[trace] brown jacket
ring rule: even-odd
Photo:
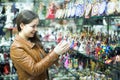
[[[46,70],[58,59],[58,55],[53,52],[49,53],[48,55],[44,53],[46,52],[43,51],[43,49],[39,48],[33,43],[26,41],[28,40],[23,39],[19,36],[17,35],[14,41],[11,46],[10,51],[10,56],[17,71],[18,76],[19,80],[47,80],[47,75]]]

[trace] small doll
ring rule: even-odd
[[[63,38],[61,31],[60,33],[58,33],[57,39],[57,43],[59,43]]]
[[[69,61],[69,55],[68,52],[65,56],[65,58],[64,67],[68,69]]]
[[[100,51],[103,49],[99,46],[101,46],[100,43],[98,43],[95,49],[95,57],[98,58],[100,54]]]
[[[54,19],[55,18],[56,8],[55,4],[53,2],[52,1],[49,5],[47,16],[46,18],[49,19]]]
[[[82,71],[83,69],[83,62],[81,60],[79,63],[79,70]]]
[[[91,70],[92,71],[96,70],[95,69],[95,67],[96,63],[92,60],[90,60]]]

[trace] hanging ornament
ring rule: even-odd
[[[116,2],[116,7],[115,8],[118,14],[119,12],[120,14],[120,0]]]
[[[105,14],[105,9],[106,11],[107,4],[106,0],[103,0],[100,4],[99,11],[99,15],[101,15]]]
[[[76,1],[76,6],[75,17],[82,17],[84,13],[84,4],[83,0],[80,0],[80,2],[78,1]]]
[[[115,12],[116,2],[111,0],[110,0],[107,5],[107,9],[106,14],[109,15],[113,14]]]
[[[69,16],[74,17],[75,15],[76,7],[75,3],[72,7],[71,11],[71,15]]]
[[[92,9],[91,16],[95,16],[98,15],[99,11],[100,3],[98,1],[94,3],[92,7]]]

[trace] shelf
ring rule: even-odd
[[[17,77],[19,75],[15,74],[10,74],[6,75],[1,75],[2,79],[3,77],[6,78]]]

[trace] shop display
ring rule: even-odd
[[[60,65],[59,67],[53,66],[49,69],[49,76],[50,80],[103,80],[119,80],[119,74],[120,74],[119,70],[119,66],[117,62],[114,62],[116,57],[116,56],[120,55],[120,44],[119,42],[120,38],[119,30],[120,29],[116,28],[119,23],[120,24],[119,20],[120,17],[115,13],[119,14],[120,12],[119,8],[120,6],[120,0],[116,1],[117,0],[113,0],[107,1],[109,0],[89,0],[85,1],[81,0],[72,1],[68,0],[69,1],[64,1],[58,4],[56,0],[47,4],[43,2],[39,3],[38,3],[37,7],[39,7],[37,11],[35,11],[39,14],[40,22],[46,23],[45,24],[39,27],[38,33],[40,36],[44,48],[46,52],[47,53],[53,50],[54,48],[60,41],[65,40],[70,43],[70,50],[64,55],[60,56]],[[11,5],[6,5],[7,8],[6,13],[6,20],[3,19],[3,15],[1,14],[0,15],[0,25],[3,20],[4,20],[4,27],[0,28],[0,39],[1,37],[0,44],[0,80],[4,77],[4,80],[9,80],[10,78],[14,80],[17,80],[17,75],[9,56],[9,47],[15,35],[13,27],[16,27],[14,21],[18,13],[24,9],[22,8],[26,6],[27,5],[28,7],[28,3],[24,4],[25,3],[17,3],[13,4],[9,3]],[[3,34],[1,31],[4,32],[3,28],[6,29],[12,28],[12,36],[6,39],[6,34],[7,32]],[[31,7],[29,9],[33,10],[33,3],[30,3]],[[115,28],[114,31],[111,27],[111,25],[116,25],[112,28]],[[3,8],[0,4],[0,9]],[[103,21],[107,22],[106,23],[105,25]],[[84,21],[79,21],[81,19]],[[109,15],[113,15],[114,16],[109,16]],[[13,11],[16,10],[18,11]],[[96,16],[95,18],[93,17]],[[108,26],[109,28],[106,27]],[[1,9],[0,12],[1,13]]]
[[[112,38],[108,45],[108,42],[106,38],[107,36],[108,35],[104,34],[98,30],[98,32],[93,33],[89,31],[83,32],[80,34],[75,34],[70,31],[69,32],[69,27],[66,28],[68,29],[64,29],[67,27],[62,27],[58,29],[52,29],[52,33],[50,35],[49,33],[49,37],[53,33],[57,33],[53,36],[57,38],[53,41],[57,43],[58,43],[62,40],[66,40],[66,41],[70,42],[70,50],[72,50],[65,55],[63,55],[62,60],[63,61],[61,61],[64,67],[61,69],[65,69],[69,70],[68,73],[75,69],[75,70],[78,70],[73,72],[76,72],[72,74],[79,74],[79,73],[84,76],[82,78],[80,75],[80,79],[86,79],[92,77],[96,79],[104,79],[109,78],[110,80],[113,76],[109,77],[111,76],[107,77],[106,75],[112,75],[110,74],[111,73],[107,74],[104,72],[107,71],[108,66],[109,68],[108,64],[111,65],[113,64],[114,58],[116,54],[115,52],[116,52],[115,48],[117,48],[117,42],[113,43],[111,43],[117,40],[114,40],[119,38]],[[87,70],[85,69],[89,69],[91,70],[87,72],[91,72],[91,71],[95,72],[96,77],[91,75],[87,76],[86,77],[87,73],[86,74],[81,73],[81,71]],[[58,76],[54,76],[55,79],[59,79],[60,76],[63,76],[63,71],[61,74],[60,72],[56,74],[60,74]],[[44,34],[42,40],[44,40],[44,36],[48,35],[46,34]],[[100,77],[101,74],[105,75],[102,77]],[[77,51],[79,52],[74,52],[74,50]],[[65,32],[65,30],[68,30],[68,31]],[[67,23],[69,24],[69,20]],[[50,38],[47,39],[50,40]],[[108,69],[111,70],[111,69],[112,68]],[[118,49],[117,52],[119,51]],[[87,63],[86,61],[87,58]],[[51,71],[50,72],[52,75]],[[100,71],[101,73],[98,72]],[[110,36],[112,37],[112,35]],[[66,76],[68,76],[67,74]],[[69,77],[68,79],[70,79]],[[82,37],[79,37],[80,36]],[[93,59],[90,59],[91,58]],[[91,61],[92,60],[94,61]],[[55,78],[56,77],[58,78]]]

